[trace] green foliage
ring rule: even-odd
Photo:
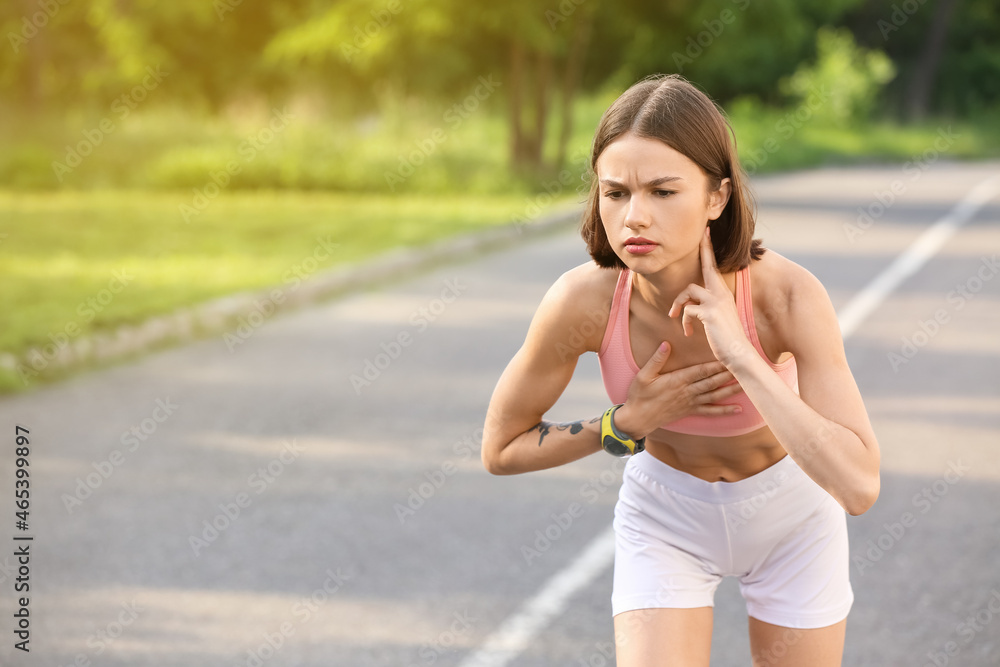
[[[810,56],[817,28],[836,22],[848,11],[861,4],[861,0],[839,0],[835,2],[792,0],[713,0],[660,3],[632,0],[624,4],[606,3],[601,6],[597,24],[602,26],[594,59],[588,64],[595,89],[612,78],[620,89],[649,74],[675,71],[696,82],[715,98],[724,101],[743,95],[752,94],[771,102],[778,102],[776,83],[782,76],[791,74],[798,63]]]
[[[887,34],[877,26],[892,16],[897,0],[680,0],[668,3],[645,0],[525,0],[488,4],[454,0],[289,0],[277,4],[243,0],[102,0],[48,3],[52,15],[38,14],[35,0],[0,2],[0,27],[9,48],[0,69],[0,186],[27,188],[201,188],[233,159],[242,161],[226,188],[292,188],[377,192],[536,191],[556,153],[564,67],[582,16],[594,16],[568,151],[570,163],[586,154],[599,112],[628,85],[650,73],[679,71],[724,105],[747,95],[760,101],[762,110],[806,103],[811,90],[828,91],[829,101],[811,113],[824,128],[861,124],[901,94],[899,87],[924,47],[933,14],[933,3],[925,3]],[[933,108],[943,113],[988,118],[1000,100],[1000,26],[992,0],[962,0],[945,48]],[[515,42],[528,53],[519,106],[530,111],[541,98],[548,103],[541,169],[515,176],[506,167],[511,149],[512,55]],[[240,156],[239,146],[267,123],[268,110],[288,105],[299,114],[292,126],[249,161]],[[57,175],[51,163],[61,161],[105,118],[116,126],[70,174]],[[498,81],[497,89],[466,115],[445,117],[449,110],[468,101],[481,76]],[[128,118],[116,111],[140,84],[151,66],[168,72],[164,82],[130,103]],[[536,76],[544,55],[554,66],[548,80]]]
[[[962,11],[958,12],[949,42],[950,48],[946,49],[936,87],[937,109],[955,115],[981,115],[1000,105],[1000,24],[995,0],[963,0]]]
[[[92,114],[81,118],[75,128],[54,121],[41,123],[34,132],[28,119],[8,129],[0,128],[0,142],[12,147],[0,152],[0,187],[88,189],[112,187],[150,189],[203,189],[232,163],[236,164],[223,189],[236,190],[257,188],[377,192],[385,193],[426,192],[528,193],[539,184],[519,181],[506,168],[505,118],[480,107],[459,116],[451,105],[411,100],[392,112],[354,119],[311,112],[305,102],[294,102],[284,108],[292,117],[287,128],[269,135],[270,109],[265,105],[243,107],[218,116],[162,107],[137,111],[115,125],[114,131],[101,137],[98,146],[89,141],[104,117]],[[68,155],[87,152],[61,182],[54,175],[52,163],[69,164]],[[580,124],[576,142],[586,143],[591,127]]]
[[[996,0],[958,0],[946,33],[940,63],[933,81],[929,112],[938,115],[964,116],[1000,106],[1000,19]],[[883,106],[903,118],[912,82],[922,67],[922,57],[929,44],[929,34],[937,22],[941,0],[905,3],[900,0],[868,0],[850,11],[834,23],[851,30],[857,42],[863,46],[881,50],[891,59],[898,72],[897,76],[887,84],[883,96]]]
[[[223,116],[185,113],[183,109],[149,109],[130,115],[59,184],[53,173],[52,160],[65,161],[66,147],[83,139],[80,130],[42,122],[40,134],[27,134],[28,121],[13,123],[19,135],[0,133],[0,140],[11,148],[0,152],[0,188],[88,189],[115,188],[180,191],[189,202],[197,191],[213,186],[213,174],[224,172],[232,161],[239,167],[222,189],[228,192],[257,189],[321,190],[339,192],[361,192],[391,196],[419,193],[453,196],[456,192],[486,194],[521,193],[524,197],[544,190],[558,175],[548,172],[517,177],[507,166],[506,119],[494,110],[478,109],[464,117],[447,115],[453,105],[414,101],[400,102],[393,113],[373,114],[360,119],[329,120],[325,114],[311,112],[305,103],[288,105],[295,117],[289,126],[253,151],[251,142],[268,124],[269,108],[233,110]],[[891,127],[857,119],[845,125],[825,115],[825,107],[794,106],[786,108],[764,104],[754,96],[745,96],[724,105],[740,133],[740,153],[747,157],[769,138],[780,143],[780,149],[759,166],[759,171],[817,164],[829,159],[860,159],[867,148],[878,157],[907,159],[902,143],[881,144]],[[565,168],[574,184],[586,172],[593,133],[603,112],[621,90],[610,88],[579,98],[573,109],[574,121]],[[1000,127],[995,114],[983,113],[975,123],[968,123],[955,156],[982,157],[999,152],[993,127]],[[80,121],[84,127],[95,128],[99,117]],[[549,136],[548,152],[555,150],[555,137]]]
[[[617,89],[653,72],[681,72],[723,101],[750,93],[771,104],[779,100],[777,83],[812,55],[815,34],[824,24],[849,28],[860,45],[885,52],[900,73],[887,90],[897,98],[920,59],[937,3],[917,2],[913,14],[901,13],[898,0],[680,0],[676,2],[576,0],[514,0],[504,3],[471,3],[464,0],[288,0],[276,4],[241,0],[94,0],[87,2],[12,0],[0,4],[0,29],[7,53],[0,61],[0,101],[33,110],[107,104],[137,83],[148,66],[160,66],[171,73],[161,97],[167,103],[217,111],[248,91],[278,98],[312,85],[325,92],[331,102],[370,112],[387,90],[441,101],[454,96],[479,75],[505,76],[511,42],[519,40],[532,49],[565,58],[572,22],[583,12],[597,11],[584,70],[583,89],[593,92],[612,82]],[[1000,20],[994,0],[961,0],[952,23],[935,86],[934,109],[960,113],[992,106],[1000,100]]]
[[[820,97],[826,101],[819,108],[813,109],[814,114],[834,125],[841,126],[853,121],[865,120],[870,116],[882,86],[895,76],[895,67],[885,54],[876,50],[868,50],[858,47],[849,31],[824,27],[817,32],[816,39],[817,58],[815,63],[808,65],[800,65],[793,75],[779,81],[779,88],[799,104],[809,104],[809,99]]]
[[[1000,154],[1000,119],[995,115],[972,122],[941,123],[936,121],[904,126],[887,120],[860,121],[848,125],[832,123],[829,118],[807,113],[808,107],[782,108],[765,105],[755,98],[747,96],[727,104],[727,112],[736,135],[741,162],[751,174],[790,170],[816,166],[862,164],[874,162],[897,163],[923,160],[924,151],[933,150],[943,129],[958,136],[948,147],[946,155],[952,159],[967,159],[986,158]]]

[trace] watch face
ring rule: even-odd
[[[603,438],[602,446],[607,452],[617,457],[622,457],[627,456],[633,453],[628,447],[627,445],[611,436],[609,434]],[[639,446],[636,451],[640,451]]]

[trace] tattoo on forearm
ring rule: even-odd
[[[584,429],[585,420],[578,420],[578,421],[558,423],[543,421],[528,431],[536,430],[540,432],[538,446],[541,446],[545,436],[549,434],[552,429],[560,431],[569,430],[572,435],[579,433]],[[597,417],[586,422],[587,423],[599,423],[602,417]]]

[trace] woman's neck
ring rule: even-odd
[[[668,265],[654,273],[637,273],[633,270],[633,293],[638,295],[640,299],[658,312],[666,314],[677,297],[691,282],[704,287],[704,282],[699,254],[695,253]]]

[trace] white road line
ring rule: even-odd
[[[946,215],[929,228],[909,246],[906,251],[902,254],[844,306],[838,318],[843,338],[847,339],[877,306],[907,278],[920,269],[944,244],[958,229],[975,215],[980,208],[996,196],[1000,190],[1000,177],[991,177],[977,185]]]
[[[504,667],[517,657],[550,622],[562,613],[572,596],[590,583],[614,561],[614,532],[610,527],[596,537],[570,565],[552,577],[542,589],[526,602],[485,640],[480,648],[460,663],[459,667]],[[960,227],[975,215],[978,210],[1000,192],[1000,177],[992,177],[976,186],[947,214],[921,235],[888,267],[874,279],[844,307],[838,318],[844,340],[848,339],[866,317],[904,280],[921,268]]]
[[[458,667],[503,667],[519,655],[540,632],[556,617],[562,613],[572,595],[592,581],[613,562],[614,550],[614,534],[612,528],[608,528],[594,539],[578,557],[566,568],[551,578],[543,588],[491,634],[477,651],[466,658]]]

